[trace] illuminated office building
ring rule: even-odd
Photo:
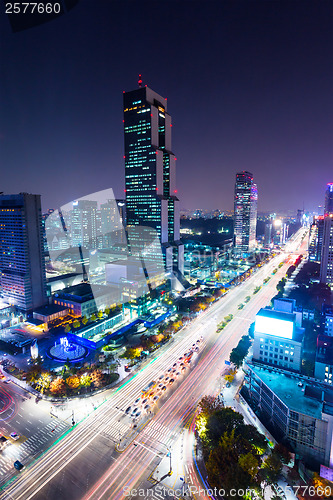
[[[2,296],[4,301],[25,312],[29,312],[45,304],[47,300],[44,252],[42,225],[42,219],[40,195],[24,193],[13,195],[0,195],[0,259]]]
[[[157,234],[162,247],[163,259],[168,271],[183,270],[183,246],[180,241],[180,226],[179,203],[175,181],[176,159],[171,147],[171,117],[167,111],[167,100],[146,86],[142,88],[140,79],[138,89],[123,94],[124,112],[125,176],[127,223],[130,236],[129,240],[132,256],[141,252],[144,238],[149,238],[149,228],[152,228],[151,239]],[[153,244],[149,252],[149,259],[159,259],[161,254],[160,249],[155,253]],[[141,231],[143,227],[147,227],[145,231]]]
[[[308,244],[309,260],[312,261],[320,263],[321,259],[322,245],[323,241],[324,223],[324,215],[320,215],[313,218],[313,222],[310,227],[309,236],[309,246]]]
[[[333,183],[328,183],[326,188],[325,197],[324,215],[326,216],[330,214],[333,214]]]
[[[249,172],[243,171],[236,174],[235,192],[234,199],[234,249],[235,253],[247,253],[253,251],[256,247],[257,204],[258,195],[257,192],[257,186],[253,181],[253,175]]]
[[[320,270],[320,282],[325,283],[331,286],[333,283],[333,213],[324,218],[323,238],[322,245],[321,257]]]
[[[73,248],[76,246],[88,249],[97,249],[98,222],[97,213],[98,212],[97,201],[83,200],[73,201],[73,208],[71,214],[71,239]]]

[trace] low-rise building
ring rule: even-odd
[[[256,316],[255,324],[253,350],[253,360],[263,364],[273,365],[282,367],[288,370],[300,371],[302,358],[302,344],[304,333],[304,329],[297,325],[297,317],[296,313],[292,312],[281,311],[281,305],[280,310],[276,310],[267,308],[261,309]]]
[[[272,367],[255,365],[250,362],[247,367],[248,371],[245,381],[248,391],[250,403],[255,412],[278,440],[290,445],[301,458],[313,467],[319,464],[332,467],[333,463],[333,388],[324,389],[322,384],[311,381],[311,385],[307,384],[304,377]]]
[[[79,284],[62,290],[55,293],[53,299],[54,304],[68,308],[71,314],[78,317],[84,316],[88,317],[100,310],[104,310],[108,307],[115,305],[120,302],[120,297],[119,290],[115,287],[98,285],[94,285],[87,283],[81,283]]]

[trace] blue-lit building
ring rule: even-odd
[[[143,246],[149,246],[149,255],[145,257],[154,260],[161,259],[161,253],[150,244],[149,239],[154,240],[153,236],[157,234],[162,247],[163,263],[168,271],[179,271],[183,274],[183,246],[180,240],[180,218],[175,176],[176,172],[176,159],[172,150],[171,139],[171,117],[167,111],[167,100],[146,86],[142,87],[140,79],[138,89],[123,94],[124,114],[125,170],[125,182],[127,221],[127,225],[129,233],[129,242],[132,255],[138,255],[142,250]],[[149,228],[153,230],[150,235]]]

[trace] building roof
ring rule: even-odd
[[[34,310],[34,313],[45,316],[49,316],[65,310],[67,308],[66,307],[54,304],[50,304],[38,308]]]
[[[94,285],[93,283],[92,287],[89,283],[79,283],[79,284],[57,291],[54,295],[55,298],[65,300],[71,300],[77,302],[83,303],[87,301],[92,300],[97,296],[106,295],[112,293],[113,291],[110,286]]]
[[[258,312],[257,316],[265,316],[265,317],[277,319],[285,321],[295,322],[296,318],[296,314],[287,312],[280,311],[276,311],[272,309],[267,308],[263,308]]]
[[[271,367],[260,367],[251,364],[249,367],[262,381],[269,389],[273,391],[280,400],[293,411],[307,415],[318,419],[322,419],[323,405],[325,413],[330,413],[333,409],[332,400],[333,402],[333,389],[330,388],[323,390],[322,384],[311,381],[311,385],[306,383],[303,377],[299,377],[297,374],[285,372],[281,370],[276,370]],[[300,381],[304,387],[297,386]]]

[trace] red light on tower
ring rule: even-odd
[[[142,86],[142,77],[140,73],[139,75],[138,84],[141,89]]]
[[[174,193],[177,193],[179,191],[175,190],[174,189]]]
[[[126,159],[126,156],[124,154],[123,159]]]
[[[126,189],[124,189],[124,193],[126,193]]]
[[[156,187],[156,191],[158,191],[158,187]]]

